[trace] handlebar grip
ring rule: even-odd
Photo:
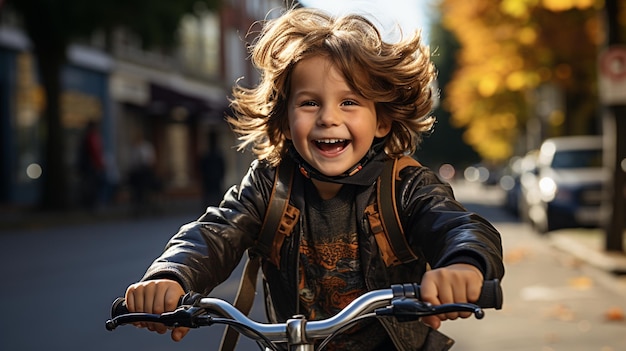
[[[111,318],[114,318],[120,315],[127,314],[129,313],[129,309],[128,311],[125,301],[126,300],[122,297],[117,297],[112,304],[111,309]]]
[[[503,302],[503,294],[499,279],[493,279],[484,281],[482,287],[479,299],[474,304],[482,308],[488,308],[501,309]],[[419,284],[415,283],[409,283],[407,284],[396,284],[391,286],[393,296],[397,298],[402,298],[404,297],[421,299],[421,288]]]
[[[126,305],[125,298],[121,297],[117,297],[113,302],[111,308],[111,318],[114,318],[118,316],[130,313]],[[182,296],[181,296],[178,302],[178,306],[185,305],[192,305],[203,296],[199,294],[194,292],[190,292]]]
[[[499,279],[490,280],[484,281],[479,299],[475,304],[483,308],[494,308],[498,310],[502,308],[503,300],[503,294]]]

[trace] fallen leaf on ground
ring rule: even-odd
[[[584,261],[576,257],[569,257],[563,260],[563,265],[566,267],[573,269],[577,269],[581,267],[584,263]]]
[[[571,321],[575,320],[575,313],[572,309],[567,306],[563,304],[556,304],[548,311],[547,315],[549,318],[553,318],[562,321]]]
[[[569,281],[569,286],[573,288],[581,290],[585,290],[589,289],[593,287],[593,283],[592,279],[586,276],[579,276],[581,277],[571,278]]]
[[[622,308],[615,306],[606,310],[604,314],[606,320],[609,321],[625,321],[626,319],[624,311]]]
[[[527,248],[523,247],[519,247],[511,250],[508,250],[505,254],[503,258],[504,262],[508,264],[514,264],[519,262],[523,260],[528,256],[530,252]]]

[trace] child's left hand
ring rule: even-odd
[[[484,278],[480,270],[473,265],[465,264],[454,264],[449,266],[431,270],[425,273],[421,282],[421,299],[434,305],[450,303],[460,303],[475,302],[479,298]],[[464,318],[471,316],[471,312],[465,312],[459,313],[455,312],[434,316],[423,317],[421,321],[437,330],[440,326],[441,322],[448,319],[453,320],[459,317]]]

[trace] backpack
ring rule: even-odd
[[[276,171],[272,190],[259,237],[256,244],[248,253],[248,259],[245,264],[238,291],[233,304],[238,310],[247,315],[250,311],[255,295],[258,272],[261,265],[261,260],[264,256],[272,263],[278,267],[280,263],[280,249],[285,238],[290,235],[292,230],[298,221],[300,212],[297,208],[289,204],[289,200],[293,181],[293,175],[296,168],[295,163],[288,157],[282,160]],[[420,166],[419,162],[409,156],[404,156],[396,159],[389,159],[385,162],[383,171],[377,180],[376,188],[377,194],[377,201],[366,208],[365,213],[367,217],[384,263],[388,267],[396,266],[414,261],[417,257],[410,248],[406,240],[397,210],[395,194],[395,179],[399,179],[399,171],[408,166]],[[233,328],[227,327],[224,333],[220,347],[221,351],[234,350],[239,334]]]

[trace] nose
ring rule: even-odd
[[[320,111],[317,122],[319,126],[327,127],[339,125],[341,122],[340,111],[334,108],[330,107],[323,107]]]

